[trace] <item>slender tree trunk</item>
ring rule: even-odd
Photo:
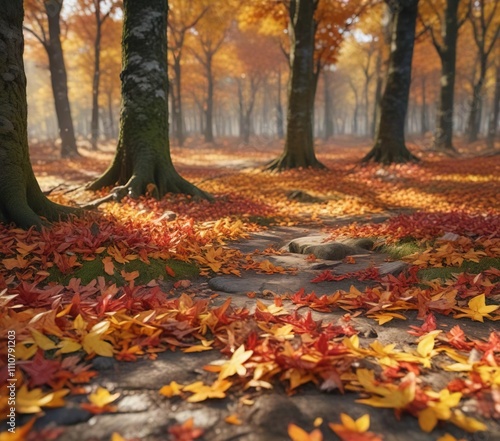
[[[422,94],[421,113],[421,134],[424,135],[428,132],[427,115],[426,93],[426,76],[422,74],[422,79],[421,84],[422,86],[421,90]]]
[[[331,87],[330,80],[331,73],[325,69],[323,74],[324,84],[324,139],[327,140],[333,136],[334,132],[333,120],[332,116],[333,112],[333,106],[330,87]]]
[[[96,34],[94,44],[94,68],[92,90],[92,107],[91,130],[91,145],[93,150],[97,150],[97,146],[99,135],[99,97],[100,75],[100,57],[101,47],[102,25],[100,10],[100,0],[94,3],[96,4],[95,16],[96,22]]]
[[[436,46],[441,60],[441,83],[434,142],[434,147],[439,150],[450,151],[455,151],[452,141],[453,131],[454,95],[454,91],[456,68],[456,49],[458,33],[458,7],[460,0],[446,0],[445,20],[443,31],[443,42],[441,46]]]
[[[49,37],[49,43],[45,46],[48,56],[50,73],[56,113],[59,127],[59,133],[61,140],[61,155],[63,158],[79,156],[77,149],[70,105],[68,95],[67,76],[60,36],[60,14],[62,7],[62,1],[59,2],[45,3],[46,13],[48,21]]]
[[[174,104],[173,108],[174,112],[174,119],[175,133],[179,146],[183,146],[185,138],[184,131],[184,124],[182,106],[182,81],[181,60],[179,56],[175,56],[174,59],[174,66],[175,86],[173,89],[173,96]]]
[[[363,158],[363,162],[372,161],[385,164],[400,163],[418,159],[407,150],[405,143],[405,122],[408,109],[409,92],[411,81],[411,71],[417,13],[418,0],[401,0],[397,2],[386,2],[392,7],[392,39],[387,82],[381,103],[381,113],[374,148]]]
[[[492,106],[492,110],[489,117],[488,128],[487,145],[489,149],[494,149],[495,145],[495,140],[497,133],[498,124],[498,120],[500,115],[500,60],[497,59],[495,88]],[[500,44],[498,47],[500,48]]]
[[[312,105],[314,98],[314,16],[317,3],[310,0],[290,0],[290,18],[289,33],[291,41],[290,59],[291,75],[288,94],[289,96],[287,118],[287,132],[283,154],[268,166],[269,170],[282,170],[303,167],[325,168],[315,157],[314,149],[312,119]]]
[[[486,57],[481,57],[480,62],[480,70],[478,79],[473,88],[473,94],[470,103],[470,111],[467,126],[468,143],[475,142],[478,138],[480,127],[482,100],[482,91],[486,76],[487,66],[487,62]]]
[[[376,81],[375,94],[373,106],[373,115],[371,129],[371,137],[373,138],[375,137],[376,129],[378,122],[380,114],[380,106],[382,95],[383,82],[382,71],[382,55],[380,50],[377,57],[376,68]]]
[[[212,59],[210,55],[207,59],[206,70],[208,86],[207,89],[207,97],[205,115],[205,143],[214,143],[213,126],[213,118],[214,96],[214,82],[212,68]]]
[[[88,187],[93,190],[119,184],[112,193],[118,200],[127,194],[134,198],[144,194],[160,198],[168,192],[189,194],[204,197],[208,196],[185,180],[177,173],[171,160],[168,133],[168,92],[166,23],[168,9],[166,0],[125,0],[122,45],[122,105],[120,127],[120,133],[116,155],[108,170],[98,179]],[[145,66],[157,66],[156,70]]]
[[[59,219],[60,215],[66,215],[74,211],[70,209],[53,203],[44,196],[35,177],[30,163],[27,132],[27,118],[26,79],[23,61],[23,53],[24,43],[22,26],[24,13],[22,0],[0,0],[0,61],[0,146],[0,222],[9,223],[14,223],[23,228],[34,226],[41,227],[43,217],[50,221]]]
[[[277,135],[279,139],[284,138],[284,120],[283,116],[282,97],[281,71],[281,68],[278,72],[278,93],[276,107],[276,113]]]

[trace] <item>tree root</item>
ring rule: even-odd
[[[305,169],[312,169],[325,170],[328,168],[315,158],[311,161],[297,161],[289,155],[284,154],[264,166],[263,171],[275,172],[279,172],[292,169],[304,168]]]

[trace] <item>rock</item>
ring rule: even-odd
[[[398,275],[409,266],[405,262],[399,261],[395,261],[393,262],[386,262],[382,264],[379,268],[379,273],[382,275],[390,274],[394,275]]]
[[[323,243],[319,242],[318,237],[293,239],[288,245],[288,250],[293,253],[304,254],[313,254],[316,258],[326,260],[341,260],[347,256],[356,254],[365,253],[367,249],[349,246],[344,243],[336,242]]]
[[[92,360],[92,365],[94,369],[101,371],[113,369],[116,365],[116,363],[115,359],[111,357],[106,357],[98,356]]]
[[[373,249],[375,243],[373,240],[366,238],[351,238],[338,241],[348,246],[356,248],[359,248],[363,250],[369,250],[369,251]]]

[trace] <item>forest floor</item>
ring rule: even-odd
[[[145,199],[106,203],[83,218],[57,224],[39,233],[0,225],[0,418],[8,417],[14,394],[16,416],[0,422],[0,440],[131,441],[245,440],[448,441],[500,441],[500,335],[496,321],[500,319],[500,156],[483,156],[482,144],[460,148],[460,157],[451,158],[425,150],[426,140],[408,146],[423,159],[422,163],[386,167],[358,164],[369,145],[358,140],[345,140],[335,145],[318,143],[318,156],[329,168],[325,171],[296,170],[278,174],[263,173],[259,168],[280,152],[278,143],[260,141],[247,147],[228,140],[212,147],[189,139],[186,148],[172,148],[173,161],[182,175],[216,197],[213,203],[169,195],[162,202]],[[85,192],[81,185],[98,176],[109,164],[114,151],[111,144],[94,153],[82,148],[82,159],[61,160],[51,145],[34,145],[30,156],[39,182],[55,201],[81,205],[106,194]],[[15,340],[15,352],[8,354],[9,342]],[[16,424],[15,434],[6,432],[12,421]]]

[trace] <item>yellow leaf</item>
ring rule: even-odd
[[[481,431],[487,431],[487,426],[483,423],[474,418],[469,417],[464,414],[459,410],[455,410],[450,419],[451,422],[462,429],[470,433]]]
[[[481,294],[471,299],[468,303],[468,308],[455,308],[458,310],[463,312],[463,314],[459,314],[455,316],[455,318],[468,317],[475,321],[483,322],[484,317],[491,319],[492,317],[488,314],[496,310],[500,307],[499,305],[491,305],[487,306],[485,303],[485,295]]]
[[[75,319],[73,323],[73,329],[82,332],[86,331],[88,323],[84,320],[82,316],[79,314]]]
[[[39,387],[29,391],[26,385],[24,385],[17,391],[16,402],[17,407],[16,410],[20,413],[35,413],[40,412],[42,407],[60,407],[64,405],[64,400],[61,398],[69,392],[67,389],[63,389],[56,392],[48,393],[44,393]]]
[[[160,389],[159,393],[167,397],[179,396],[183,387],[183,386],[179,384],[174,381],[172,381],[169,385],[165,385]]]
[[[79,343],[73,340],[69,339],[64,339],[59,342],[57,346],[60,350],[60,353],[64,353],[63,354],[75,352],[81,349],[82,347]]]
[[[219,376],[219,380],[223,380],[228,377],[237,374],[240,376],[244,376],[247,370],[243,364],[252,356],[253,352],[252,350],[246,351],[244,345],[241,345],[233,354],[230,360],[222,366]]]
[[[218,380],[209,386],[200,381],[191,384],[183,387],[183,391],[193,392],[193,395],[187,399],[188,402],[199,402],[204,401],[211,398],[216,398],[220,399],[226,397],[225,391],[231,387],[232,383],[228,381],[224,380]]]
[[[15,427],[15,432],[11,432],[5,431],[0,433],[0,441],[23,441],[27,439],[27,436],[31,429],[37,418],[38,417],[34,417],[29,420],[26,424],[20,427]]]
[[[225,418],[225,422],[229,424],[235,425],[239,425],[243,424],[243,423],[239,417],[239,416],[235,414],[232,414]]]
[[[55,343],[50,339],[38,331],[32,328],[31,333],[37,346],[44,350],[49,350],[56,349],[57,347]]]
[[[320,430],[318,429],[313,430],[311,433],[307,433],[306,431],[292,423],[288,427],[288,434],[292,441],[323,441],[323,436]]]
[[[120,395],[120,393],[111,394],[106,388],[98,387],[96,391],[88,396],[89,401],[93,404],[99,407],[104,407],[109,404],[115,401]]]
[[[95,354],[107,357],[113,357],[113,348],[111,344],[101,339],[100,335],[93,333],[88,333],[83,339],[82,345],[84,350],[89,354]]]
[[[109,441],[126,441],[121,435],[115,432],[114,432],[111,437],[111,440]]]
[[[433,351],[435,343],[435,339],[433,334],[427,334],[419,343],[417,349],[418,354],[426,358],[430,356]]]

